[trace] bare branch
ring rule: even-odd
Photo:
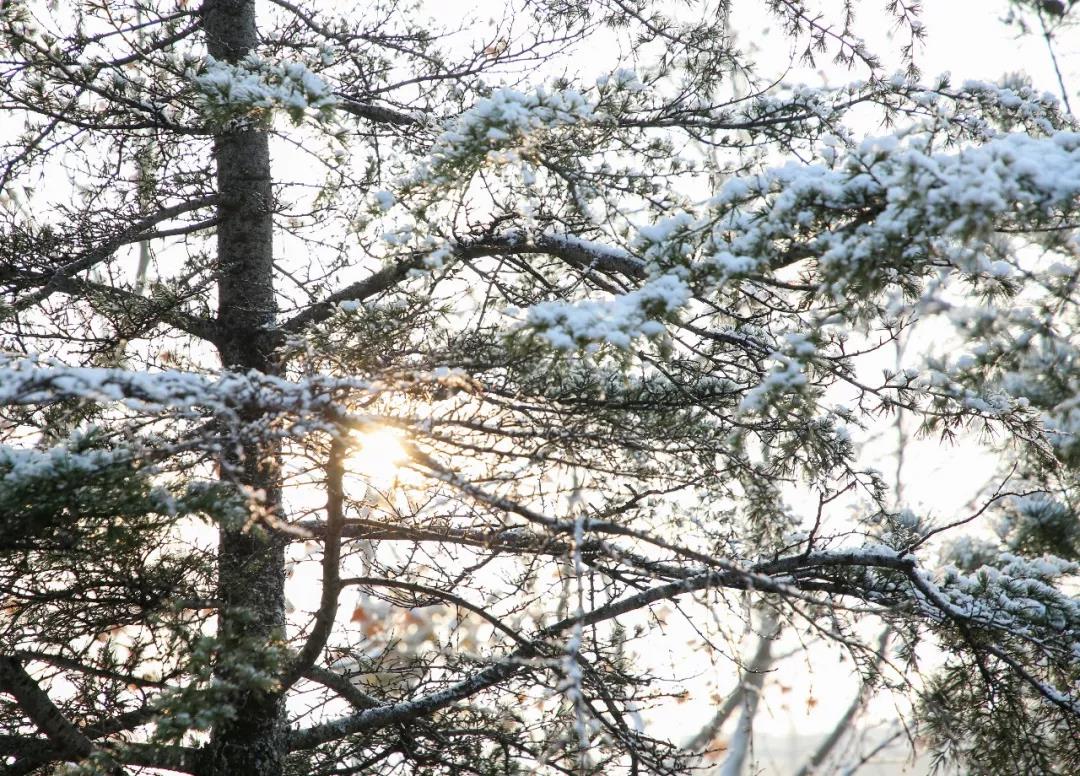
[[[329,456],[326,466],[327,518],[323,546],[321,600],[314,622],[303,647],[284,673],[280,681],[283,691],[287,689],[315,663],[324,648],[332,630],[338,609],[338,598],[343,583],[340,579],[341,529],[343,521],[343,491],[342,484],[346,444],[339,436],[331,439]]]
[[[0,656],[0,687],[14,698],[23,712],[67,758],[78,760],[88,757],[94,750],[93,744],[74,724],[70,722],[26,671],[19,660],[10,656]]]

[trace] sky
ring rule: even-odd
[[[1008,14],[1007,3],[1002,0],[923,0],[920,17],[926,30],[925,44],[916,52],[916,61],[927,80],[944,72],[952,73],[955,82],[968,79],[995,80],[1008,73],[1025,72],[1037,86],[1058,94],[1057,80],[1044,42],[1040,35],[1020,36],[1018,26],[1002,23]],[[777,33],[763,31],[769,19],[756,2],[735,2],[735,27],[742,45],[757,43],[759,63],[769,62],[777,72],[787,66],[789,45],[781,41]],[[892,37],[892,23],[884,12],[885,0],[862,0],[855,27],[868,43],[869,49],[899,68],[898,46],[904,40]],[[797,71],[795,80],[805,79],[809,83],[843,83],[860,74],[829,65],[827,57],[822,57],[820,72]],[[1075,72],[1080,60],[1080,51],[1074,47],[1072,55],[1062,45],[1058,54],[1064,72]]]

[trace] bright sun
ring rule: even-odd
[[[402,436],[396,430],[386,428],[363,433],[358,436],[358,447],[349,456],[349,469],[357,476],[367,481],[375,487],[384,487],[392,484],[399,474],[399,466],[410,457],[402,443]]]

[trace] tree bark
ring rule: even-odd
[[[267,132],[256,126],[225,126],[213,140],[220,211],[217,235],[219,351],[224,369],[277,372],[272,331],[276,315],[273,273],[272,222],[273,198]],[[285,622],[284,541],[271,527],[252,520],[248,526],[225,526],[220,531],[218,568],[219,594],[224,604],[219,617],[219,637],[245,654],[283,639]],[[272,689],[245,689],[238,691],[233,701],[236,716],[215,728],[203,760],[202,776],[233,774],[276,776],[281,773],[285,754],[286,724],[282,694]],[[208,53],[217,60],[237,61],[257,47],[254,0],[205,0],[202,10]],[[274,513],[280,508],[279,450],[267,445],[243,444],[222,462],[222,476],[251,489],[253,497]],[[229,668],[220,669],[221,679],[234,680]]]

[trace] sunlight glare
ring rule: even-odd
[[[363,433],[358,436],[358,447],[349,456],[349,469],[357,476],[377,487],[390,485],[397,479],[401,464],[408,460],[409,456],[403,444],[401,433],[393,429],[384,428]]]

